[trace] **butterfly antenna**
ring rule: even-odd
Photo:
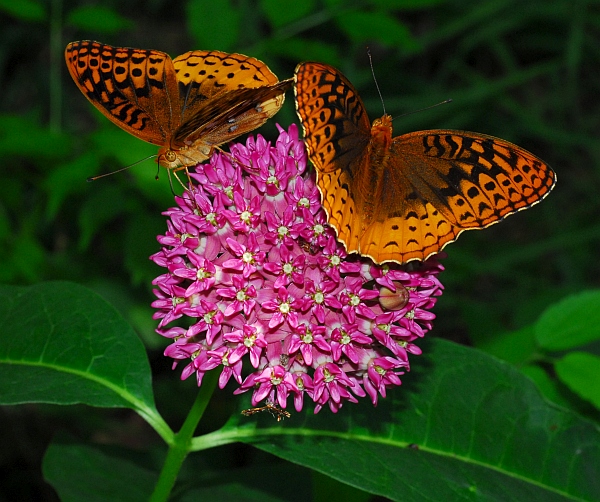
[[[450,98],[443,101],[423,108],[405,113],[397,116],[398,117],[393,117],[392,121],[393,120],[397,118],[406,116],[411,114],[418,113],[434,108],[438,106],[450,103],[453,100]]]
[[[383,114],[386,115],[384,102],[378,83],[375,75],[373,66],[372,57],[369,47],[367,47],[367,54],[369,58],[370,66],[374,82],[380,98],[382,105],[383,110]]]
[[[86,182],[91,182],[96,180],[102,178],[124,171],[140,163],[150,159],[153,158],[157,157],[157,155],[152,155],[148,157],[135,162],[134,163],[114,171],[91,177],[87,178]]]

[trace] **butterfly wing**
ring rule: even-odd
[[[311,62],[305,62],[297,66],[294,77],[295,81],[296,109],[304,130],[304,137],[310,158],[317,170],[318,174],[344,170],[352,177],[360,167],[360,161],[370,140],[371,125],[363,103],[356,90],[345,76],[329,65]]]
[[[254,89],[276,84],[279,80],[269,69],[267,65],[257,59],[240,54],[230,54],[218,51],[203,51],[197,50],[188,52],[179,56],[172,61],[177,75],[182,112],[181,123],[185,123],[202,109],[214,107],[224,95],[232,91],[243,89]]]
[[[243,134],[258,128],[279,111],[284,101],[285,93],[292,85],[293,79],[283,81],[257,88],[240,88],[225,92],[218,98],[214,98],[207,105],[202,107],[176,130],[174,137],[174,143],[191,145],[198,149],[197,142],[210,147],[217,146],[230,141]]]
[[[389,260],[403,263],[415,259],[422,260],[439,251],[447,244],[455,240],[464,230],[485,228],[516,212],[534,205],[546,196],[555,184],[556,176],[550,167],[539,158],[518,146],[501,139],[476,133],[448,130],[433,130],[412,133],[394,138],[389,149],[389,161],[383,169],[379,195],[375,196],[378,204],[371,222],[364,231],[360,243],[360,252],[380,262]]]
[[[310,159],[317,171],[317,185],[321,193],[322,203],[328,215],[328,221],[336,231],[339,239],[344,243],[349,252],[358,249],[363,226],[362,215],[355,205],[363,206],[356,188],[362,173],[369,169],[367,149],[371,138],[371,126],[363,103],[354,87],[344,76],[332,67],[321,63],[307,62],[299,64],[295,72],[296,109],[304,130],[304,137]]]
[[[70,42],[65,51],[65,57],[70,74],[79,88],[92,104],[111,121],[134,136],[151,143],[162,146],[166,144],[172,133],[180,125],[180,112],[179,95],[173,62],[167,54],[158,51],[115,47],[91,41]]]

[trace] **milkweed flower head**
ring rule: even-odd
[[[409,370],[409,355],[419,355],[418,341],[431,328],[434,315],[430,312],[443,288],[437,277],[443,267],[433,258],[417,265],[375,264],[368,259],[346,253],[328,223],[313,176],[307,172],[307,153],[294,124],[286,131],[279,127],[280,135],[273,146],[260,135],[231,146],[230,155],[218,153],[189,176],[197,183],[180,197],[175,198],[177,206],[163,213],[168,217],[166,234],[157,237],[162,249],[150,258],[166,272],[154,280],[156,300],[153,304],[159,334],[172,340],[164,354],[173,359],[173,368],[183,362],[182,380],[194,374],[200,386],[206,371],[220,371],[219,388],[223,388],[232,378],[237,383],[236,394],[252,391],[253,407],[264,401],[286,408],[290,399],[298,412],[307,400],[315,402],[315,413],[327,405],[335,414],[346,401],[355,402],[366,396],[375,404],[391,388],[401,384],[400,376]]]

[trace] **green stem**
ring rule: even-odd
[[[167,500],[183,463],[190,450],[191,441],[197,425],[202,417],[217,384],[219,375],[218,372],[211,371],[205,375],[197,397],[180,431],[175,435],[174,440],[170,447],[157,483],[150,499],[151,502],[161,502]]]

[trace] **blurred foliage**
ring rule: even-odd
[[[501,137],[528,149],[549,163],[559,175],[556,189],[540,204],[482,232],[468,232],[448,248],[442,280],[447,290],[436,306],[437,320],[432,334],[483,348],[522,367],[554,399],[595,417],[566,386],[556,386],[546,364],[532,359],[536,342],[532,324],[549,305],[568,295],[600,286],[600,266],[595,257],[600,238],[600,97],[600,0],[354,0],[315,0],[287,3],[274,0],[160,0],[98,3],[73,0],[19,1],[0,0],[0,227],[0,279],[3,283],[29,284],[52,279],[67,279],[92,287],[120,309],[138,331],[151,352],[157,394],[171,397],[167,387],[176,380],[160,354],[165,343],[152,335],[151,281],[161,271],[146,258],[158,250],[156,235],[165,231],[163,212],[174,203],[166,172],[155,182],[156,164],[149,160],[124,172],[86,184],[87,177],[112,171],[156,153],[156,148],[145,144],[115,127],[93,109],[70,79],[61,53],[71,40],[96,39],[108,44],[163,50],[174,56],[195,48],[242,52],[265,61],[281,80],[290,77],[299,61],[316,60],[337,66],[358,88],[373,119],[383,113],[365,50],[368,45],[387,112],[394,115],[397,134],[422,129],[465,129]],[[42,424],[32,407],[5,412],[2,442],[14,439],[15,424],[30,420],[31,430],[17,434],[19,441],[1,457],[3,468],[16,460],[28,477],[39,477],[39,457],[17,444],[46,441],[61,418]],[[291,92],[276,120],[285,126],[296,120]],[[590,372],[590,357],[600,352],[596,341],[576,363]],[[194,393],[194,382],[175,383],[182,397]],[[450,98],[453,102],[424,112],[402,115]],[[36,496],[53,497],[49,487],[30,485]],[[573,357],[565,358],[555,371],[566,372],[575,363]],[[275,138],[274,120],[259,131],[269,138]],[[15,474],[5,468],[3,477]]]

